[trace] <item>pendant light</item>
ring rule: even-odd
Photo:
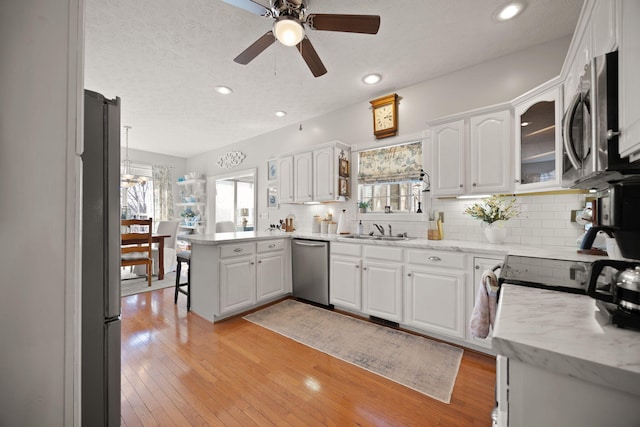
[[[131,173],[131,162],[128,155],[129,135],[129,130],[133,127],[129,126],[123,126],[125,130],[125,160],[122,161],[121,168],[121,180],[120,184],[121,188],[130,188],[138,183],[142,183],[146,182],[149,178],[142,176],[137,176]]]

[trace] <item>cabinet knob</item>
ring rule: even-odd
[[[520,183],[520,180],[518,179],[513,180],[516,182],[514,183]]]
[[[267,247],[271,248],[275,248],[277,246],[275,244],[271,244]]]
[[[359,265],[355,265],[355,268],[358,269],[359,269]]]
[[[407,276],[410,277],[413,275],[410,273],[408,273]]]
[[[472,186],[475,187],[478,185],[474,182],[473,184],[472,182]]]
[[[475,267],[476,270],[479,270],[480,268],[479,264],[478,266],[477,264]]]
[[[463,184],[460,184],[459,187],[462,188],[463,188]]]
[[[367,270],[367,268],[365,267],[363,267],[363,270]]]
[[[259,259],[258,263],[262,263],[261,259],[260,261]]]
[[[235,251],[234,252],[238,253],[243,251],[243,249],[241,248],[237,248],[233,250]]]
[[[428,260],[432,261],[436,261],[437,262],[441,261],[441,258],[437,256],[430,256],[429,255]]]
[[[256,263],[252,261],[251,263],[250,261],[250,265],[254,265]]]

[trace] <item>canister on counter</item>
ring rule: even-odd
[[[328,231],[329,221],[325,219],[321,221],[321,234],[328,234]]]

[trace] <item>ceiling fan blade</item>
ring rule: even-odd
[[[269,31],[257,40],[234,59],[234,62],[244,65],[246,65],[250,62],[267,48],[274,43],[276,39],[272,32],[273,31]]]
[[[306,37],[296,46],[315,78],[324,75],[327,71],[314,48],[308,38]]]
[[[355,15],[333,14],[310,14],[307,18],[306,22],[310,28],[317,30],[373,34],[377,34],[380,24],[380,16],[374,15]]]
[[[252,0],[222,0],[226,3],[231,5],[245,10],[256,15],[261,16],[268,17],[272,16],[271,10],[259,3]]]

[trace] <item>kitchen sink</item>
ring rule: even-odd
[[[396,236],[390,236],[368,235],[345,235],[339,237],[345,238],[361,240],[366,240],[389,241],[404,241],[414,239],[416,239],[412,237]]]

